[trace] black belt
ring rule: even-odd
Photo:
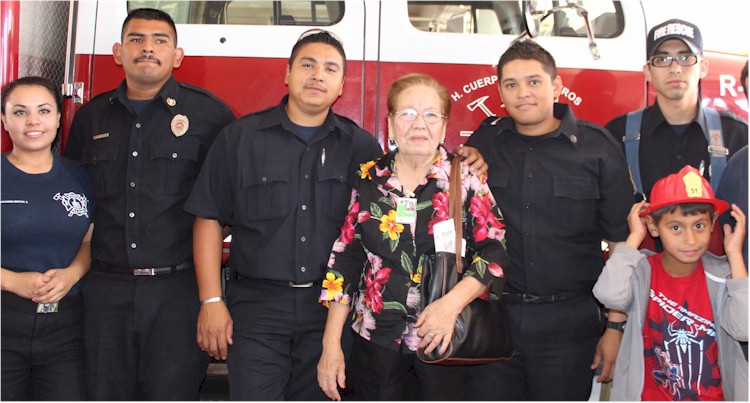
[[[247,280],[263,282],[286,287],[295,288],[310,288],[314,286],[318,282],[314,282],[302,283],[298,284],[291,281],[277,280],[269,279],[251,278],[238,273],[237,272],[236,278],[242,280]]]
[[[502,296],[508,298],[530,304],[537,304],[557,302],[574,298],[578,296],[588,295],[589,291],[578,291],[574,292],[563,292],[550,295],[546,295],[542,296],[525,293],[520,294],[520,293],[503,292]]]
[[[29,299],[23,298],[9,291],[2,291],[1,303],[3,307],[19,308],[25,311],[32,312],[36,312],[39,304]],[[80,290],[78,293],[71,295],[67,295],[58,302],[57,310],[62,310],[67,309],[79,302],[80,296]]]
[[[98,260],[91,266],[95,268],[97,267],[105,269],[104,271],[122,273],[137,276],[150,276],[174,273],[192,270],[194,266],[193,260],[187,260],[177,265],[172,266],[158,267],[134,268],[136,267],[123,267],[112,265]]]

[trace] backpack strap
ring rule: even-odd
[[[708,144],[708,151],[710,158],[709,175],[710,173],[710,182],[713,189],[717,189],[726,166],[727,162],[727,157],[729,153],[728,149],[724,146],[719,113],[715,109],[709,108],[702,108],[705,116],[708,133],[704,133]]]
[[[710,174],[712,188],[717,189],[724,171],[727,163],[728,149],[724,147],[720,116],[716,110],[711,108],[702,108],[706,119],[706,124],[708,132],[704,134],[708,143],[708,151],[710,158],[709,174]],[[622,138],[625,145],[626,157],[632,181],[636,190],[636,194],[640,194],[645,199],[639,165],[640,128],[644,109],[640,109],[635,111],[628,113],[626,119],[626,135]]]
[[[625,146],[626,158],[631,178],[636,194],[641,196],[645,201],[645,194],[643,189],[639,165],[639,156],[640,134],[641,123],[644,109],[641,109],[628,113],[626,117],[626,134],[622,139]]]

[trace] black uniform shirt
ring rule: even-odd
[[[567,105],[555,103],[554,116],[562,121],[559,129],[540,137],[522,136],[515,131],[513,119],[488,118],[473,134],[466,145],[478,148],[489,165],[488,182],[498,205],[502,206],[506,225],[506,247],[511,259],[511,266],[505,270],[507,292],[528,293],[538,295],[549,295],[567,291],[578,292],[592,288],[605,264],[600,242],[604,239],[616,242],[624,241],[629,233],[626,219],[632,204],[632,186],[629,179],[624,156],[612,136],[600,127],[588,122],[577,120]]]
[[[245,277],[289,281],[299,284],[322,280],[333,241],[337,238],[346,215],[357,171],[361,163],[380,157],[383,153],[374,137],[349,120],[331,112],[310,142],[306,143],[285,112],[287,95],[278,106],[241,118],[224,129],[211,149],[194,189],[185,206],[186,211],[204,218],[218,220],[220,224],[233,226],[229,265]]]
[[[702,161],[704,166],[704,177],[710,181],[710,157],[708,153],[708,143],[705,137],[704,133],[708,132],[704,113],[702,108],[694,120],[689,124],[683,134],[677,134],[666,120],[659,106],[655,103],[643,112],[639,150],[639,164],[644,192],[649,197],[652,188],[656,181],[670,174],[676,173],[686,165],[690,165],[699,170]],[[720,111],[721,126],[724,145],[729,151],[727,158],[731,157],[734,153],[748,143],[748,125],[731,112]],[[622,139],[626,133],[626,115],[621,115],[610,122],[605,126],[621,144],[623,152],[625,147]]]
[[[155,267],[176,265],[192,257],[192,228],[194,217],[184,212],[183,207],[209,148],[221,129],[234,119],[234,115],[224,103],[203,89],[188,84],[178,83],[172,76],[151,103],[137,116],[127,100],[125,81],[115,90],[97,96],[75,114],[64,155],[86,165],[91,176],[97,207],[94,218],[94,230],[92,242],[92,258],[121,267]]]

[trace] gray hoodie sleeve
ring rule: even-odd
[[[727,295],[725,311],[722,315],[722,326],[727,333],[735,339],[743,342],[748,341],[748,278],[729,279],[726,281]]]
[[[632,302],[633,294],[631,277],[639,261],[645,257],[638,250],[627,245],[621,244],[616,247],[614,252],[607,262],[594,287],[593,292],[596,298],[607,308],[627,312]]]

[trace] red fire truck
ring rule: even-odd
[[[130,9],[155,6],[169,13],[176,20],[180,45],[187,55],[181,67],[174,72],[177,79],[206,88],[225,101],[238,116],[275,105],[287,91],[283,81],[291,47],[302,32],[317,26],[334,32],[343,38],[349,65],[343,95],[334,106],[335,111],[352,119],[375,136],[387,149],[386,92],[393,79],[415,71],[430,74],[450,90],[453,104],[446,142],[449,148],[464,142],[485,117],[505,114],[497,91],[496,62],[508,45],[531,27],[538,31],[535,39],[555,57],[564,87],[559,101],[570,104],[576,116],[603,125],[612,118],[654,101],[642,71],[648,26],[642,1],[585,0],[423,1],[392,0],[196,1],[169,0],[149,1],[0,1],[0,78],[4,84],[22,75],[44,75],[61,82],[66,97],[63,127],[64,136],[76,110],[94,96],[117,86],[125,74],[113,61],[112,45],[120,40],[121,25]],[[702,82],[702,103],[718,109],[730,109],[747,120],[748,103],[737,78],[748,56],[705,51],[710,64],[708,76]],[[7,134],[3,133],[2,152],[11,147]]]

